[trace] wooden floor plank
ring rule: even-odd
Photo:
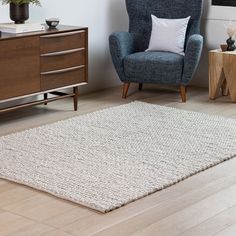
[[[4,212],[0,214],[0,235],[3,236],[8,235],[14,233],[16,233],[25,227],[33,225],[35,222],[20,216],[8,212]]]
[[[12,202],[7,205],[3,206],[3,208],[4,210],[13,212],[17,214],[30,208],[32,208],[38,205],[41,205],[51,200],[51,196],[40,192],[38,191],[37,193],[35,190],[31,189],[29,189],[35,193],[35,194],[28,198],[24,198],[16,202]]]
[[[158,204],[164,203],[167,199],[171,200],[181,196],[186,192],[194,191],[200,187],[206,186],[206,188],[209,188],[209,185],[216,185],[218,190],[221,189],[217,186],[221,183],[229,182],[229,186],[231,185],[231,181],[228,181],[228,178],[225,178],[225,174],[224,174],[229,166],[227,163],[221,165],[225,168],[216,167],[215,176],[214,176],[209,173],[208,178],[214,180],[213,184],[203,181],[206,176],[206,172],[203,172],[199,175],[197,175],[188,180],[182,182],[172,187],[167,189],[151,195],[145,198],[141,199],[130,204],[105,215],[101,214],[91,215],[86,217],[79,222],[75,222],[76,227],[79,231],[83,230],[80,227],[80,223],[84,224],[83,221],[96,221],[96,224],[91,226],[88,231],[93,231],[97,228],[103,227],[108,224],[109,226],[109,221],[112,225],[115,222],[120,222],[121,220],[125,220],[137,215],[144,211],[149,209],[154,206]],[[232,164],[236,169],[236,160]],[[230,177],[234,183],[235,182],[235,178]],[[104,220],[107,218],[109,220]],[[101,221],[101,224],[98,223]],[[191,184],[189,184],[191,180]]]
[[[38,193],[36,192],[31,189],[18,185],[16,185],[16,187],[12,189],[5,191],[4,191],[1,193],[0,194],[0,208],[4,209],[4,207],[12,203],[18,202],[24,199],[30,198],[31,197],[36,194]],[[0,192],[1,192],[1,186],[0,188]]]
[[[225,210],[230,209],[231,207],[236,205],[236,198],[233,196],[236,196],[236,185],[229,188],[218,193],[212,196],[184,209],[149,226],[143,229],[139,232],[135,232],[134,235],[155,235],[159,233],[161,235],[171,235],[173,236],[181,234],[184,231],[205,221],[206,220],[211,218]]]
[[[89,209],[81,207],[75,207],[77,208],[68,211],[64,213],[59,214],[55,216],[44,221],[46,224],[57,228],[62,228],[77,221],[78,221],[83,218],[90,216],[94,214],[94,212]]]
[[[36,221],[39,222],[47,221],[49,219],[53,218],[59,214],[65,213],[66,212],[77,207],[73,204],[69,202],[59,199],[53,198],[55,197],[50,197],[50,199],[45,201],[39,202],[38,203],[35,199],[29,204],[26,203],[18,207],[11,209],[11,213],[12,212]],[[34,201],[35,203],[33,207],[33,205]]]
[[[6,180],[0,179],[0,185],[2,185],[8,183],[8,181]]]
[[[192,212],[196,209],[196,212],[205,212],[206,208],[202,203],[209,202],[213,199],[217,198],[217,202],[219,200],[218,195],[225,191],[228,192],[228,188],[222,190],[223,182],[219,187],[219,183],[215,183],[215,186],[211,188],[206,188],[199,189],[191,193],[182,194],[184,195],[176,199],[169,199],[165,202],[158,204],[154,207],[138,215],[109,227],[109,228],[102,230],[98,233],[94,233],[94,235],[111,235],[109,236],[115,235],[118,231],[120,236],[125,235],[137,234],[137,232],[145,229],[145,233],[141,232],[141,234],[155,235],[157,232],[154,231],[159,227],[162,227],[167,231],[169,230],[172,232],[168,235],[176,235],[175,233],[178,232],[175,226],[178,227],[178,224],[174,225],[174,222],[171,217],[172,215],[176,216],[178,213],[182,214],[180,219],[184,218],[183,217],[182,210],[191,216]],[[230,191],[228,199],[224,196],[224,200],[222,204],[232,204],[230,205],[226,205],[227,207],[231,207],[234,203],[233,197],[232,192],[234,193],[235,188],[233,191]],[[221,205],[217,205],[213,210],[219,211],[218,207]],[[235,176],[232,176],[232,184],[235,180]],[[193,219],[199,219],[197,216],[193,215]],[[168,221],[171,221],[172,226],[168,225]],[[200,205],[198,208],[195,206],[199,204]],[[160,223],[164,222],[163,225],[159,225]],[[182,226],[184,231],[187,229]],[[71,231],[71,232],[75,234],[75,231]],[[225,201],[229,201],[227,200],[230,199],[229,203]],[[218,186],[220,189],[216,190]],[[209,189],[207,193],[206,189]],[[219,212],[213,212],[216,214]],[[148,234],[150,230],[151,234]],[[228,186],[232,187],[231,184]],[[224,205],[221,207],[226,207]],[[193,208],[191,212],[191,207]],[[212,190],[215,188],[215,191]]]
[[[62,231],[57,230],[53,230],[53,231],[48,232],[40,236],[74,236],[72,235]]]
[[[188,235],[195,236],[203,235],[206,236],[212,236],[212,235],[224,230],[230,226],[228,225],[236,224],[236,206],[233,207],[228,209],[224,211],[209,219],[198,225],[191,228],[180,234],[180,236],[190,236]]]
[[[214,235],[215,236],[235,236],[236,234],[236,224],[230,226],[224,230],[221,231]]]
[[[0,194],[1,194],[12,189],[15,189],[17,186],[17,184],[7,181],[4,181],[3,183],[3,180],[1,185],[0,183]]]
[[[44,233],[48,233],[54,231],[55,229],[46,225],[37,223],[34,223],[34,224],[22,228],[17,230],[16,232],[6,235],[9,236],[41,236],[46,234]]]

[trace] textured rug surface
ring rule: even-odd
[[[75,202],[102,212],[108,212],[140,198],[174,184],[190,176],[236,156],[236,120],[202,114],[138,102],[107,109],[56,123],[5,136],[0,138],[0,178],[6,179],[33,187],[50,193],[61,198]]]

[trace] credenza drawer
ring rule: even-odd
[[[63,69],[77,66],[84,65],[85,65],[86,61],[86,53],[85,48],[79,48],[81,49],[76,49],[59,52],[46,54],[42,54],[41,57],[41,72],[45,72]]]
[[[54,52],[64,51],[73,49],[86,47],[86,32],[82,30],[83,31],[75,31],[64,33],[59,33],[41,36],[40,37],[40,46],[41,54],[47,53]]]
[[[33,37],[14,38],[10,40],[0,40],[0,100],[26,95],[31,93],[35,93],[40,91],[40,59],[38,54],[40,45],[39,44],[39,37],[35,36],[31,36]]]
[[[62,87],[70,85],[77,84],[84,82],[86,82],[86,67],[84,66],[75,66],[77,67],[68,68],[60,70],[53,71],[41,73],[41,90],[48,90],[54,88]]]

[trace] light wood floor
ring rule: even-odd
[[[75,204],[62,200],[41,192],[0,179],[0,236],[34,236],[38,235],[51,236],[91,235],[102,236],[142,235],[159,236],[172,236],[176,235],[187,236],[206,236],[210,235],[227,236],[236,236],[236,159],[233,159],[190,178],[165,190],[161,191],[107,214],[101,214]],[[80,97],[79,108],[78,112],[72,112],[72,102],[69,100],[52,103],[47,106],[39,106],[0,115],[0,135],[3,135],[37,126],[104,108],[114,106],[136,100],[190,110],[236,118],[236,104],[232,104],[227,97],[209,103],[207,91],[198,89],[190,89],[187,104],[181,104],[177,90],[167,91],[159,90],[155,87],[150,87],[141,92],[137,92],[136,87],[132,87],[130,92],[131,96],[126,100],[121,99],[121,88],[116,88],[86,95]]]

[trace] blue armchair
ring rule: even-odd
[[[126,5],[129,18],[129,32],[114,32],[109,38],[110,51],[114,65],[120,79],[124,83],[123,90],[123,98],[127,97],[129,87],[131,83],[139,83],[139,89],[142,90],[143,83],[153,83],[179,85],[180,89],[180,94],[183,102],[186,102],[186,87],[190,82],[198,65],[202,51],[203,39],[201,35],[199,35],[200,29],[200,21],[202,9],[202,0],[126,0]],[[152,14],[160,18],[167,18],[172,19],[183,18],[191,16],[186,35],[185,56],[169,52],[156,51],[154,52],[144,52],[148,48],[152,27],[151,14]]]

